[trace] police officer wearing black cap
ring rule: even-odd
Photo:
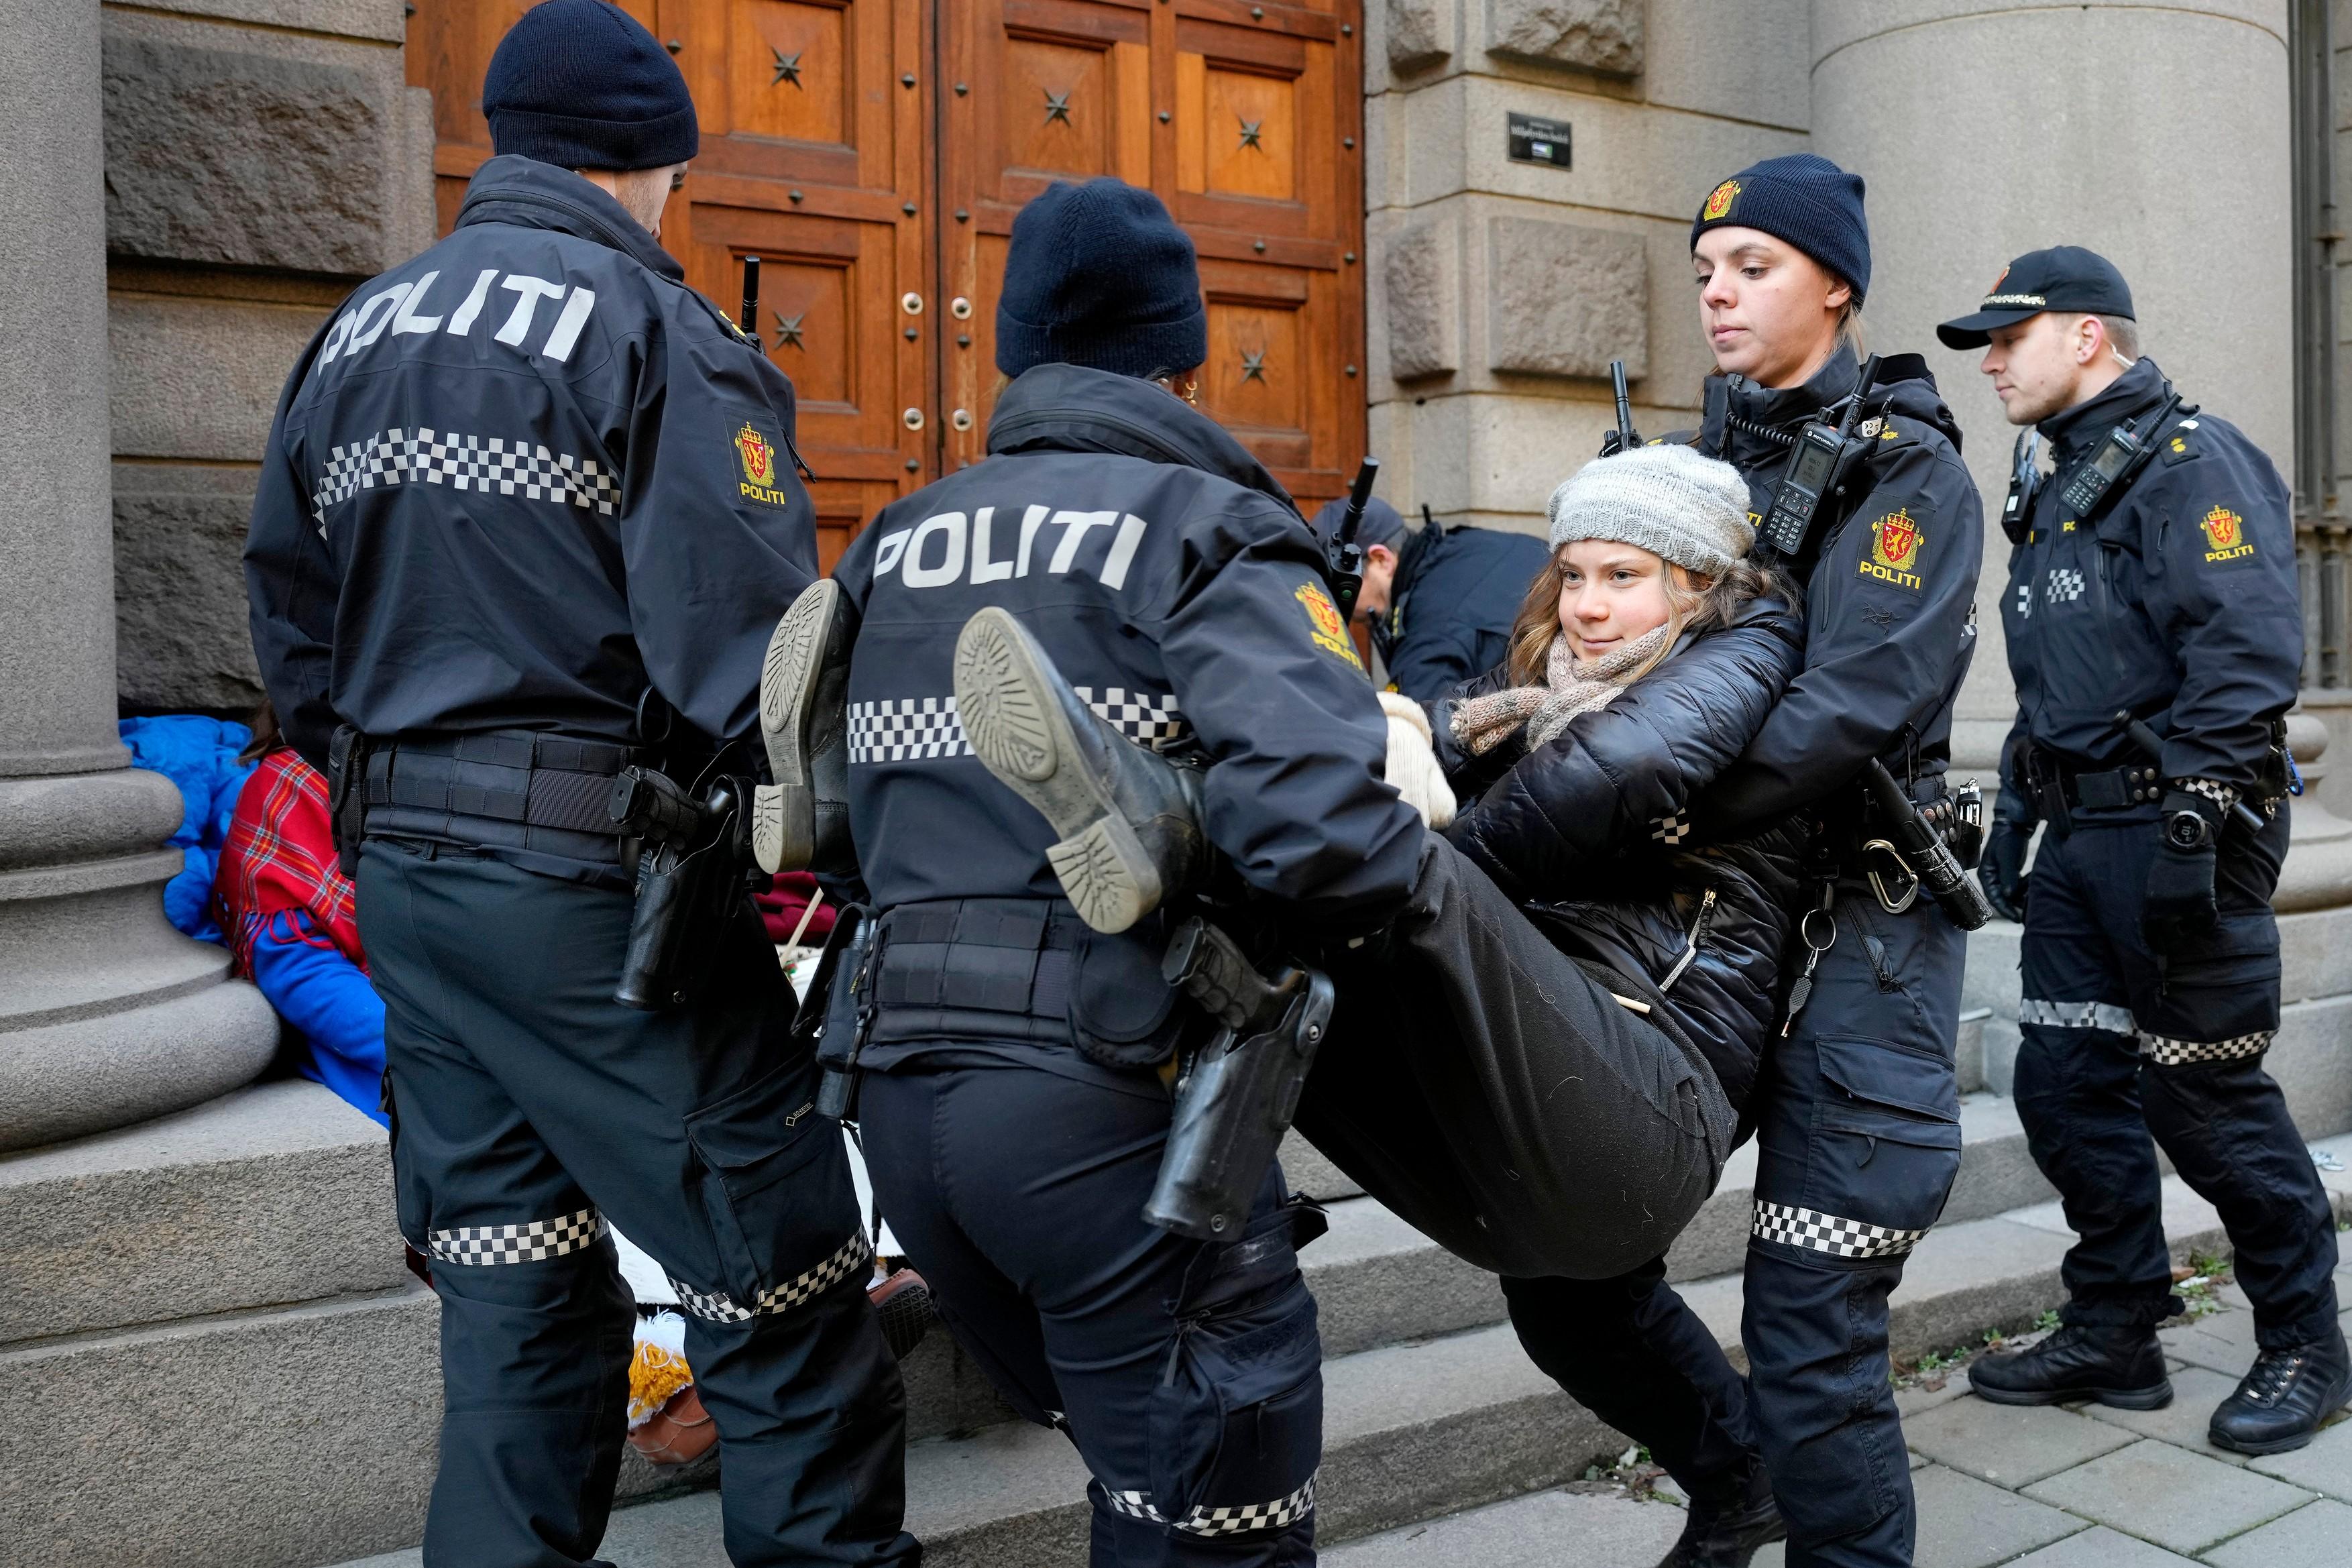
[[[1461,682],[1499,666],[1507,653],[1509,632],[1532,584],[1549,560],[1545,541],[1533,535],[1462,525],[1448,530],[1427,518],[1419,529],[1409,528],[1391,504],[1374,496],[1368,503],[1357,534],[1364,560],[1356,617],[1367,623],[1391,688],[1419,702],[1435,701]],[[1330,541],[1340,525],[1347,501],[1343,496],[1329,502],[1309,521],[1318,538]]]
[[[2165,1406],[2172,1395],[2155,1325],[2179,1310],[2162,1226],[2156,1144],[2221,1215],[2257,1321],[2258,1359],[2209,1424],[2215,1445],[2252,1455],[2299,1448],[2352,1392],[2332,1274],[2338,1252],[2329,1204],[2263,1055],[2280,1023],[2280,942],[2270,901],[2289,842],[2284,713],[2296,699],[2303,637],[2288,489],[2267,457],[2233,426],[2187,405],[2139,347],[2131,293],[2116,268],[2088,249],[2061,246],[2017,258],[1973,313],[1938,328],[1948,347],[1977,348],[2020,439],[2004,526],[2013,547],[2002,617],[2020,700],[1981,876],[1989,899],[2025,927],[2015,1100],[2036,1162],[2060,1192],[2077,1241],[2065,1258],[2062,1328],[2033,1348],[1975,1363],[1970,1383],[1986,1400],[2027,1405],[2087,1398],[2134,1410]],[[2039,474],[2036,438],[2049,442],[2054,471]],[[2043,828],[2029,878],[2023,868],[2035,823]]]
[[[1419,816],[1380,781],[1387,731],[1323,574],[1322,551],[1277,482],[1234,438],[1193,406],[1208,332],[1194,247],[1155,195],[1108,178],[1050,186],[1015,216],[998,308],[995,357],[1008,377],[988,428],[989,458],[886,507],[784,619],[763,693],[763,723],[791,815],[780,837],[826,875],[861,878],[871,907],[864,956],[835,969],[849,998],[825,1027],[825,1054],[848,1068],[877,1197],[935,1293],[941,1319],[1018,1411],[1068,1433],[1087,1468],[1095,1566],[1310,1563],[1323,1411],[1316,1310],[1295,1253],[1323,1228],[1319,1211],[1288,1204],[1276,1169],[1222,1241],[1190,1240],[1143,1218],[1170,1134],[1175,1049],[1206,1036],[1205,1017],[1160,974],[1172,926],[1152,889],[1105,875],[1081,914],[1057,880],[1054,835],[1024,798],[989,775],[974,747],[1010,735],[1002,713],[959,703],[959,634],[982,616],[1045,644],[1157,803],[1139,816],[1180,864],[1204,860],[1203,833],[1231,851],[1244,879],[1315,920],[1374,921],[1404,901],[1423,837]],[[1129,742],[1217,763],[1206,770],[1167,769]],[[1053,773],[1051,753],[1026,755],[1033,777]]]
[[[1666,1568],[1743,1568],[1760,1544],[1787,1533],[1789,1565],[1894,1568],[1912,1562],[1915,1508],[1889,1373],[1887,1303],[1910,1252],[1939,1215],[1960,1160],[1956,1039],[1965,936],[1942,910],[1864,848],[1883,829],[1862,797],[1858,774],[1877,757],[1921,805],[1950,812],[1945,782],[1953,706],[1973,647],[1972,606],[1981,552],[1980,501],[1958,455],[1958,429],[1921,359],[1889,355],[1853,426],[1867,442],[1840,496],[1825,496],[1803,545],[1781,563],[1805,584],[1808,660],[1746,755],[1696,806],[1697,825],[1718,837],[1801,812],[1814,826],[1801,946],[1788,954],[1787,1022],[1741,1112],[1760,1142],[1741,1327],[1751,1375],[1740,1377],[1657,1266],[1619,1280],[1505,1279],[1514,1323],[1532,1359],[1581,1402],[1646,1446],[1692,1498],[1690,1517]],[[1703,323],[1716,357],[1699,430],[1675,436],[1742,470],[1759,519],[1769,518],[1803,426],[1843,414],[1860,378],[1850,329],[1871,278],[1863,180],[1821,157],[1801,153],[1752,164],[1711,189],[1690,231]]]
[[[721,1440],[726,1549],[736,1564],[912,1564],[919,1550],[902,1531],[903,1393],[865,1289],[869,1258],[835,1122],[813,1114],[814,1061],[785,1037],[792,1002],[758,917],[740,890],[699,939],[709,966],[698,993],[656,1012],[615,1003],[632,923],[632,879],[607,804],[626,764],[691,772],[753,728],[761,658],[776,615],[816,573],[811,502],[790,468],[793,395],[787,381],[699,295],[656,242],[664,203],[698,144],[695,110],[676,64],[642,26],[602,0],[549,0],[528,10],[495,51],[482,94],[497,153],[474,177],[449,238],[360,289],[311,341],[288,383],[268,440],[245,557],[262,677],[292,742],[334,780],[344,852],[356,854],[360,926],[384,1004],[397,1217],[440,1296],[445,1411],[424,1561],[446,1568],[553,1568],[589,1561],[604,1533],[623,1443],[634,1309],[604,1226],[608,1217],[667,1268],[688,1314],[687,1355]]]

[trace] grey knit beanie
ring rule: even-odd
[[[1681,444],[1639,447],[1591,462],[1558,487],[1549,502],[1549,541],[1554,551],[1573,541],[1599,539],[1633,544],[1700,574],[1715,577],[1748,553],[1754,541],[1748,486],[1735,468]]]

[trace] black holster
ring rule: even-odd
[[[363,839],[366,794],[363,784],[367,748],[366,738],[352,725],[341,725],[333,731],[330,742],[328,776],[331,832],[341,872],[347,878],[357,877],[361,846]]]
[[[700,828],[692,837],[648,838],[640,852],[633,917],[621,979],[614,998],[622,1005],[644,1010],[659,1010],[686,1004],[701,986],[719,944],[716,935],[744,897],[744,858],[740,851],[740,806],[749,791],[734,779],[722,777],[700,798]],[[619,792],[615,792],[615,821],[619,823]]]

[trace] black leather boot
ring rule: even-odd
[[[1007,611],[993,606],[976,613],[959,636],[953,665],[958,715],[974,752],[992,774],[1045,816],[1060,838],[1047,852],[1064,889],[1082,919],[1100,932],[1121,932],[1207,869],[1211,858],[1199,826],[1197,775],[1130,742],[1076,697],[1045,652]]]
[[[846,689],[855,624],[838,584],[828,577],[809,585],[781,619],[764,655],[760,692],[760,720],[773,783],[756,788],[752,809],[753,851],[761,870],[845,869],[853,861],[848,837]]]
[[[2038,1405],[2087,1400],[2119,1408],[2148,1411],[2167,1406],[2173,1397],[2163,1354],[2152,1326],[2064,1325],[2028,1350],[1980,1357],[1969,1368],[1972,1391],[1990,1403],[2018,1405]]]
[[[2249,1455],[2271,1455],[2299,1448],[2310,1442],[2320,1422],[2352,1399],[2352,1364],[2340,1330],[2326,1341],[2262,1352],[2236,1390],[2214,1410],[2208,1435],[2217,1446]]]
[[[1713,1506],[1693,1498],[1683,1533],[1658,1568],[1747,1568],[1756,1552],[1768,1542],[1786,1539],[1787,1527],[1771,1491],[1768,1477],[1760,1465],[1755,1466],[1744,1489]]]

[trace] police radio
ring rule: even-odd
[[[1640,447],[1643,441],[1633,423],[1627,378],[1623,360],[1611,361],[1610,370],[1616,421],[1615,428],[1604,436],[1601,456],[1609,457]]]
[[[2158,434],[2183,400],[2168,386],[2168,400],[2151,415],[2112,428],[2097,448],[2067,477],[2061,493],[2061,505],[2071,517],[2079,521],[2093,520],[2110,495],[2128,485],[2154,453]]]
[[[1824,419],[1809,420],[1798,433],[1795,447],[1776,489],[1772,504],[1758,533],[1757,551],[1768,559],[1794,560],[1803,552],[1827,500],[1837,492],[1841,478],[1863,444],[1853,438],[1864,403],[1876,378],[1881,358],[1874,354],[1863,364],[1854,391],[1845,404],[1843,416],[1833,425]]]
[[[2021,433],[2013,447],[2011,481],[2001,520],[2002,530],[2012,544],[2022,543],[2033,498],[2041,483],[2037,458],[2040,440],[2038,431],[2030,428]]]

